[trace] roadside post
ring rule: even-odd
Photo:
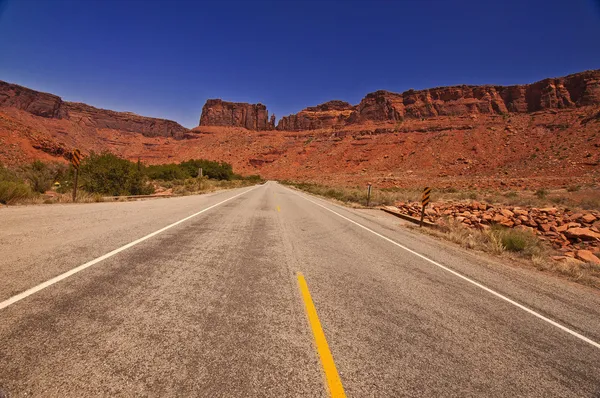
[[[372,185],[371,183],[368,183],[367,201],[367,207],[371,206],[370,205],[370,201]]]
[[[203,169],[201,168],[199,168],[198,175],[201,179],[203,176]]]
[[[426,206],[427,206],[430,200],[431,187],[425,187],[423,191],[422,200],[422,208],[420,222],[420,227],[422,227],[424,219],[425,211]]]
[[[76,202],[77,189],[78,181],[78,173],[79,169],[81,160],[81,153],[79,149],[74,149],[71,155],[71,162],[75,170],[74,180],[73,193],[73,202]]]

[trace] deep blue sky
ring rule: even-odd
[[[310,1],[188,1],[0,0],[0,79],[59,95],[67,100],[83,102],[99,107],[176,120],[188,127],[196,127],[204,100],[217,97],[232,101],[261,102],[279,117],[331,99],[341,99],[356,104],[367,93],[380,89],[401,92],[410,88],[418,89],[455,84],[508,84],[523,83],[600,67],[600,6],[593,0],[518,0]]]

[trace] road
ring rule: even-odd
[[[264,185],[198,196],[135,202],[14,207],[0,209],[0,392],[9,397],[156,396],[244,397],[326,397],[335,391],[336,377],[348,397],[453,396],[516,397],[600,397],[600,295],[597,291],[536,271],[501,263],[398,226],[401,221],[378,210],[352,210],[270,182]]]

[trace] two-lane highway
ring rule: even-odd
[[[352,397],[415,396],[529,396],[592,397],[600,395],[600,298],[599,292],[528,270],[507,266],[398,227],[398,220],[381,212],[347,209],[271,182],[264,185],[208,195],[140,202],[0,208],[0,390],[10,396],[82,396],[325,397],[343,391]]]

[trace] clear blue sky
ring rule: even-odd
[[[176,120],[188,127],[196,126],[205,100],[211,98],[248,102],[262,102],[279,117],[331,99],[340,99],[356,104],[365,94],[380,89],[401,92],[410,88],[418,89],[454,84],[508,84],[523,83],[600,67],[600,6],[595,0],[522,0],[306,1],[190,1],[0,0],[0,79],[59,95],[66,100],[83,102],[99,107]]]

